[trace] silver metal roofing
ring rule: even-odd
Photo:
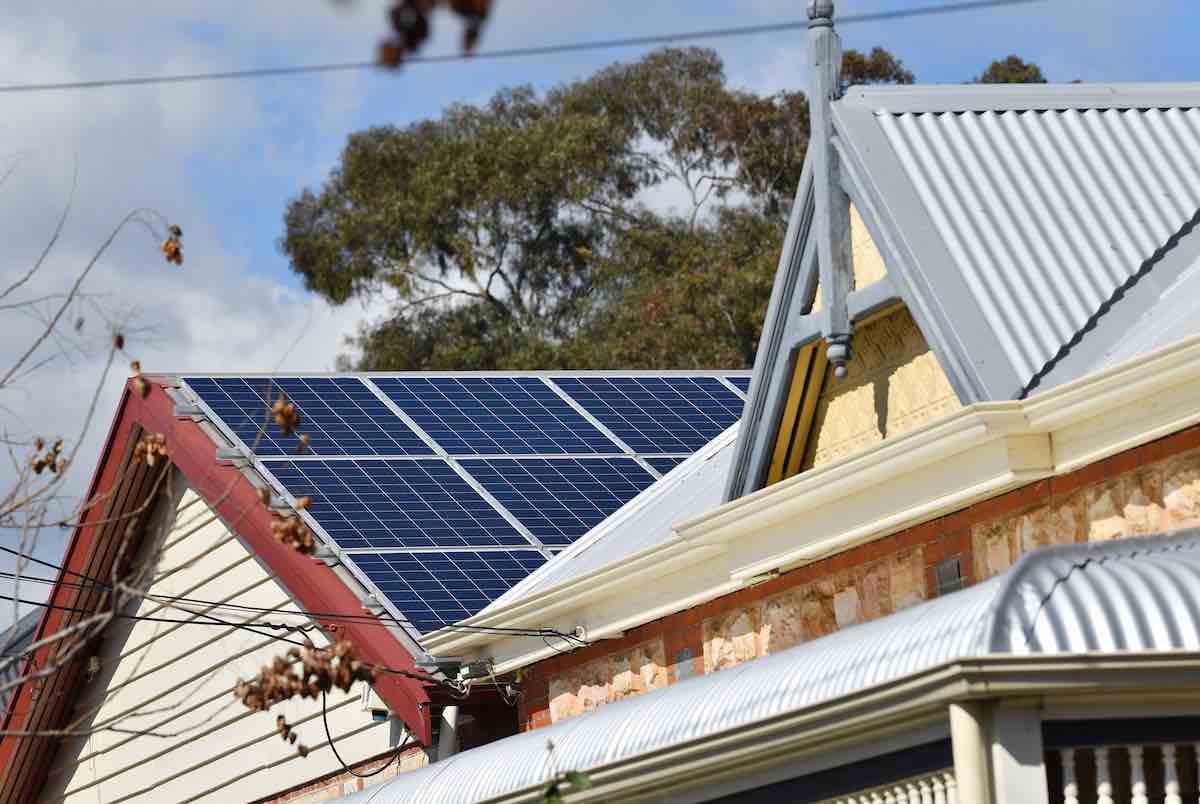
[[[40,621],[43,610],[39,608],[28,612],[2,632],[0,632],[0,686],[17,677],[20,670],[20,655],[24,648],[31,643]],[[0,719],[2,719],[12,690],[0,692]]]
[[[738,428],[735,424],[582,537],[570,547],[536,570],[483,610],[482,614],[499,608],[664,542],[670,537],[676,524],[712,509],[720,505]]]
[[[911,311],[963,404],[1012,399],[1084,375],[1159,299],[1133,290],[1157,273],[1178,274],[1165,266],[1177,249],[1193,250],[1189,233],[1200,218],[1200,84],[1082,85],[855,87],[833,105],[833,121],[844,186],[885,260],[888,282],[850,294],[850,313],[860,317],[891,299],[901,299]],[[796,348],[826,331],[822,314],[810,315],[817,263],[806,234],[814,200],[808,171],[801,184],[776,282],[779,293],[769,310],[744,427],[726,497],[732,498],[761,487]]]
[[[551,778],[545,741],[553,740],[558,767],[587,771],[688,741],[712,737],[955,661],[997,654],[1036,655],[1093,652],[1150,652],[1200,649],[1200,530],[1171,535],[1039,550],[1027,555],[1007,573],[979,585],[745,664],[611,704],[547,728],[525,733],[465,752],[344,799],[375,804],[472,802],[533,787]]]

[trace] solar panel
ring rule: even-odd
[[[443,448],[452,455],[488,455],[620,453],[621,449],[566,402],[543,381],[535,377],[503,377],[495,378],[461,377],[405,378],[381,377],[373,380],[377,386]]]
[[[544,544],[557,546],[571,543],[654,482],[652,475],[630,458],[564,458],[560,459],[463,459],[462,464],[477,481]]]
[[[731,376],[725,378],[744,394],[748,394],[752,377],[746,376]]]
[[[275,457],[297,454],[299,443],[296,435],[285,436],[266,413],[282,391],[297,407],[301,415],[300,431],[310,438],[307,454],[323,456],[352,455],[413,455],[432,454],[433,450],[357,378],[268,378],[258,379],[186,377],[184,382],[226,424],[229,429],[260,457]]]
[[[427,633],[475,614],[546,561],[538,551],[514,551],[478,552],[457,551],[435,552],[354,554],[352,559],[370,580],[419,631]]]
[[[307,514],[321,537],[345,551],[340,556],[418,632],[428,632],[475,614],[552,555],[572,543],[655,481],[648,465],[665,474],[739,418],[744,400],[717,376],[613,376],[574,377],[352,376],[325,378],[184,378],[186,387],[211,412],[216,426],[255,450],[258,470],[276,487],[297,498],[307,495],[314,500]],[[282,391],[299,407],[302,431],[311,439],[307,456],[295,457],[298,441],[267,421],[267,410]],[[748,386],[748,377],[729,377],[739,387]]]
[[[531,546],[530,542],[443,459],[424,460],[372,460],[280,461],[267,464],[269,471],[295,497],[312,496],[310,514],[342,549],[383,548]]]
[[[643,459],[662,474],[666,474],[684,461],[687,457],[647,457]]]
[[[692,453],[741,418],[744,400],[715,377],[640,377],[585,377],[555,378],[554,382],[562,388],[587,411],[638,453]]]

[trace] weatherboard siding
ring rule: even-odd
[[[100,649],[101,671],[81,695],[80,707],[99,706],[91,725],[98,730],[60,752],[46,790],[60,792],[66,802],[119,802],[246,801],[267,797],[342,769],[325,744],[319,701],[292,701],[264,713],[247,711],[232,695],[233,684],[256,674],[262,666],[290,646],[270,638],[224,626],[178,625],[140,621],[127,625],[128,636],[107,639]],[[212,512],[188,489],[181,497],[180,507],[186,506],[166,540],[151,593],[296,612],[284,589],[219,521],[208,522]],[[329,696],[329,727],[345,760],[356,763],[378,756],[389,749],[390,722],[373,722],[356,689],[349,694],[335,692]],[[315,750],[305,759],[275,733],[275,718],[280,712],[298,728],[299,740]],[[144,601],[138,614],[184,620],[190,614]],[[252,621],[256,615],[240,618],[227,609],[213,613],[225,620]],[[105,726],[155,734],[129,734],[108,730]],[[260,621],[281,621],[283,616],[257,616]],[[314,630],[311,637],[319,644],[325,640]]]

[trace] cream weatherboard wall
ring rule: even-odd
[[[90,736],[67,744],[60,752],[46,788],[47,800],[112,804],[117,802],[254,801],[342,769],[327,746],[319,701],[294,701],[265,712],[251,712],[232,696],[233,684],[252,675],[289,645],[242,629],[220,626],[129,621],[111,628],[100,649],[98,673],[84,690],[80,705],[97,709]],[[223,620],[305,624],[305,619],[281,613],[298,611],[284,589],[190,489],[180,487],[174,496],[174,522],[166,537],[150,593],[266,608],[280,612],[276,615],[239,615],[229,608],[212,612]],[[353,763],[387,752],[396,726],[392,720],[374,722],[357,688],[346,694],[336,690],[329,698],[328,723],[342,757]],[[298,729],[299,739],[313,750],[305,759],[275,733],[275,717],[280,712]],[[193,614],[143,601],[140,615],[195,620]],[[318,645],[326,640],[315,630],[308,633]]]

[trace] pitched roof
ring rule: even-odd
[[[861,316],[889,297],[904,301],[963,403],[1014,399],[1091,372],[1126,330],[1162,302],[1162,294],[1200,254],[1200,238],[1190,234],[1200,215],[1200,84],[855,87],[833,105],[833,124],[843,183],[888,266],[887,282],[850,294],[850,312]],[[743,434],[726,496],[736,497],[761,485],[773,429],[787,392],[789,354],[802,343],[825,334],[822,314],[810,314],[817,258],[807,236],[814,200],[808,173],[801,182],[759,354]],[[1171,302],[1179,320],[1200,309],[1200,296]],[[1160,328],[1155,345],[1170,334]]]
[[[741,731],[770,720],[961,661],[996,656],[1044,656],[1091,653],[1122,654],[1200,649],[1200,530],[1167,535],[1042,549],[1027,554],[1008,572],[978,585],[735,667],[693,678],[603,707],[558,724],[475,748],[342,800],[375,804],[479,801],[544,784],[552,775],[546,741],[554,742],[556,767],[586,771],[621,764],[676,746]]]

